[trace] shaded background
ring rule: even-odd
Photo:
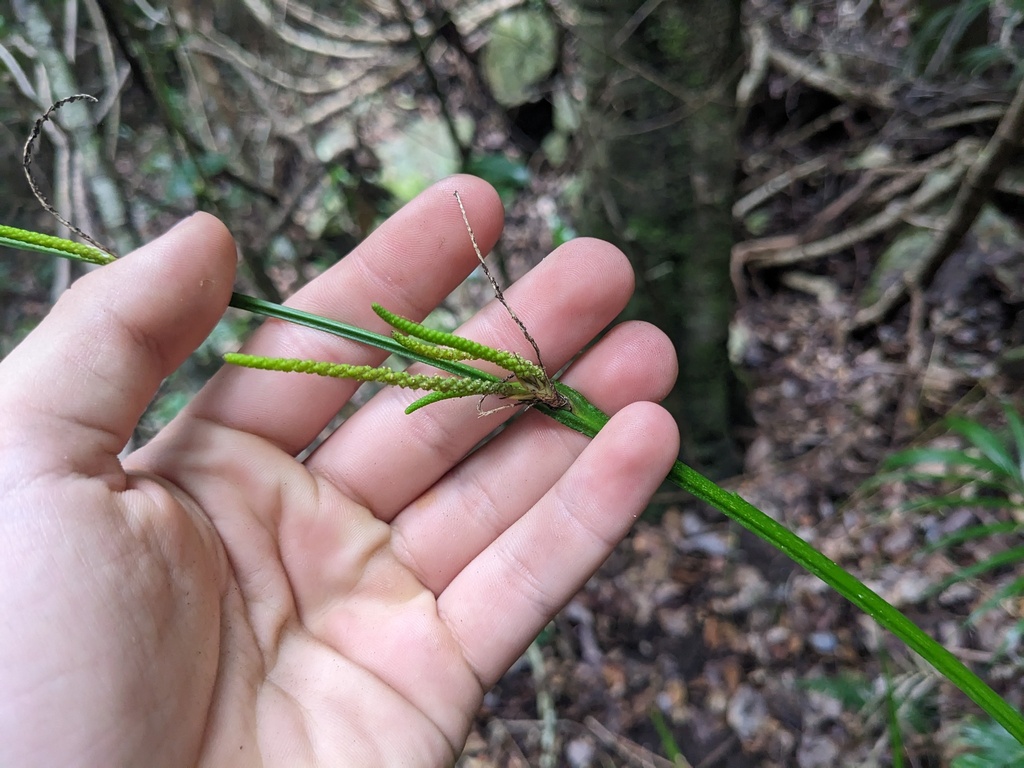
[[[22,146],[34,120],[57,98],[88,91],[100,105],[68,105],[46,129],[33,166],[48,197],[81,228],[122,254],[199,207],[221,216],[240,244],[240,290],[280,301],[339,258],[393,211],[433,181],[458,170],[482,175],[500,190],[508,211],[505,237],[494,258],[504,281],[514,280],[559,243],[581,234],[602,236],[623,248],[636,266],[639,290],[628,315],[654,321],[675,339],[683,368],[668,405],[681,423],[685,460],[722,479],[903,608],[1020,707],[1022,674],[1021,485],[996,506],[979,503],[979,484],[918,485],[905,479],[865,486],[891,452],[908,445],[962,446],[941,417],[955,413],[1000,431],[1020,395],[1024,349],[1021,119],[1024,5],[1018,0],[747,0],[490,0],[323,2],[228,0],[151,4],[145,0],[6,0],[0,6],[1,222],[66,235],[29,194],[21,169]],[[1024,756],[999,729],[973,721],[967,701],[815,580],[714,513],[666,490],[650,515],[488,698],[460,765],[929,766],[1022,765]],[[81,267],[6,251],[0,261],[3,354],[29,332]],[[166,383],[135,434],[140,443],[171,418],[250,328],[253,320],[232,310],[188,363]],[[429,320],[450,330],[490,297],[486,282],[476,273]],[[941,492],[956,498],[940,508],[915,512],[911,502]]]

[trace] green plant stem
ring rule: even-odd
[[[830,585],[833,589],[898,637],[989,714],[1020,742],[1024,745],[1024,718],[992,689],[943,646],[919,628],[903,614],[851,574],[816,550],[802,539],[737,495],[726,491],[681,462],[676,462],[669,476],[670,480],[720,511],[778,549],[795,562]]]
[[[681,461],[676,461],[668,476],[668,480],[721,512],[776,548],[807,571],[823,580],[837,592],[889,630],[934,667],[1004,727],[1024,745],[1024,719],[993,690],[944,647],[924,632],[903,614],[847,571],[817,550],[801,538],[735,493],[728,492]],[[538,407],[560,422],[593,438],[609,418],[593,406],[579,393],[557,383],[573,404],[575,413],[569,414]]]
[[[670,481],[718,510],[779,550],[792,560],[823,581],[903,641],[1005,728],[1019,742],[1024,745],[1024,718],[952,654],[871,589],[795,534],[736,494],[725,490],[688,466],[677,460],[668,475]],[[496,381],[497,377],[470,366],[447,360],[438,360],[406,348],[391,338],[346,324],[246,295],[233,293],[230,302],[231,306],[261,315],[291,322],[379,348],[460,376]],[[582,394],[557,381],[556,387],[569,401],[572,409],[555,409],[542,405],[534,406],[540,411],[588,437],[594,437],[609,420],[609,416],[589,402]],[[0,231],[0,244],[23,249],[38,250],[68,258],[90,261],[80,244],[5,226]]]

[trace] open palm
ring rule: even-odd
[[[214,218],[199,214],[143,249],[78,281],[35,332],[0,365],[0,583],[4,584],[0,635],[0,765],[446,765],[457,759],[482,696],[614,548],[667,472],[677,451],[677,434],[670,416],[649,401],[663,397],[676,374],[672,346],[660,332],[639,322],[619,326],[577,360],[564,378],[616,416],[592,443],[535,412],[527,412],[487,442],[481,442],[516,410],[479,417],[474,400],[440,402],[406,417],[402,408],[417,395],[391,389],[377,395],[301,461],[296,461],[353,393],[356,383],[226,367],[156,439],[121,462],[117,457],[158,384],[197,346],[226,308],[236,255],[229,234]],[[389,220],[353,253],[293,297],[293,306],[383,332],[371,302],[416,319],[423,317],[474,267],[475,259],[451,192],[458,188],[484,248],[497,240],[502,213],[494,191],[475,178],[457,177],[434,186]],[[599,241],[577,240],[557,250],[506,294],[555,368],[565,363],[614,318],[632,291],[632,275],[623,254]],[[377,364],[383,353],[306,329],[270,320],[245,345],[248,353]],[[493,346],[527,352],[521,332],[494,303],[459,331]]]

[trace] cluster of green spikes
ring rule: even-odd
[[[244,367],[287,372],[298,372],[370,382],[430,392],[409,405],[406,409],[407,415],[427,405],[444,400],[472,396],[493,396],[510,401],[509,405],[525,405],[542,404],[550,407],[571,409],[568,399],[558,389],[542,367],[514,353],[496,349],[456,335],[429,328],[390,312],[378,304],[373,304],[373,310],[394,329],[391,335],[394,341],[418,359],[427,359],[437,362],[457,362],[471,360],[490,362],[509,373],[504,379],[415,374],[384,367],[345,364],[311,360],[264,357],[231,352],[223,356],[226,362]]]

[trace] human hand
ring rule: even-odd
[[[677,370],[671,342],[642,322],[622,324],[577,360],[563,378],[614,417],[592,442],[532,410],[474,452],[474,447],[514,410],[479,417],[474,400],[441,402],[406,417],[402,410],[417,394],[398,389],[380,392],[302,462],[296,460],[358,387],[355,382],[225,367],[155,440],[122,461],[117,457],[158,385],[206,336],[226,307],[233,281],[236,252],[224,225],[200,213],[149,245],[77,281],[38,328],[0,364],[0,584],[4,585],[0,637],[0,765],[444,765],[456,761],[483,695],[610,553],[666,475],[678,451],[678,434],[670,415],[652,402],[667,393]],[[492,189],[479,180],[460,176],[434,186],[386,222],[362,246],[292,297],[291,306],[384,332],[371,302],[419,320],[477,264],[451,191],[459,189],[484,250],[494,244],[501,226],[501,205]],[[622,253],[600,241],[578,239],[560,248],[506,292],[554,371],[616,317],[632,291],[632,272]],[[383,352],[285,323],[268,320],[245,346],[247,353],[378,364]],[[458,332],[500,348],[526,352],[520,330],[494,301]]]

